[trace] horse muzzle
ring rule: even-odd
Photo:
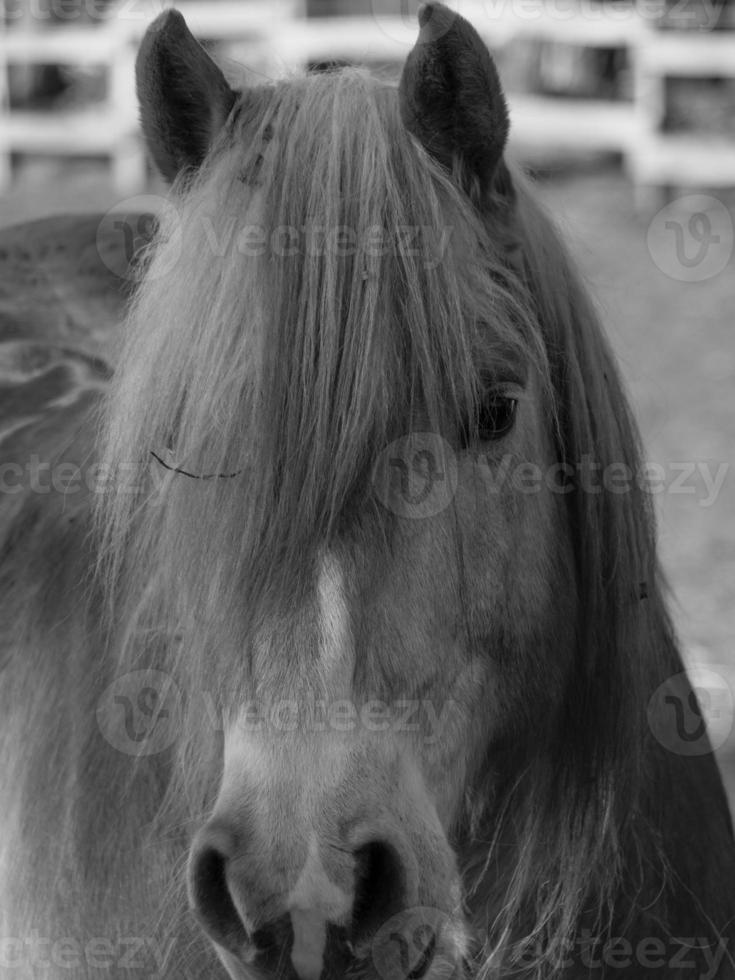
[[[251,787],[249,794],[222,793],[211,820],[198,832],[190,851],[188,881],[190,902],[198,920],[233,978],[277,978],[283,980],[343,980],[348,974],[378,980],[441,980],[461,976],[467,941],[461,913],[461,892],[454,854],[429,799],[416,799],[417,780],[389,787],[385,780],[368,785],[363,777],[348,779],[349,797],[358,801],[345,813],[346,786],[335,787],[329,798],[295,787],[287,798]],[[385,799],[376,807],[377,787],[382,785]],[[358,786],[366,798],[360,802]],[[264,813],[263,800],[271,805]]]

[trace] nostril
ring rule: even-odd
[[[225,839],[214,843],[209,840],[196,843],[192,851],[189,866],[189,892],[191,904],[202,926],[216,942],[232,952],[239,952],[248,941],[248,933],[233,900],[227,878],[227,868],[231,847]]]
[[[356,867],[356,882],[352,921],[353,941],[369,938],[385,921],[405,908],[407,889],[406,874],[400,854],[395,847],[386,841],[379,840],[366,843],[355,851]]]

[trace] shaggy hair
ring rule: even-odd
[[[175,215],[163,218],[144,279],[131,306],[120,363],[104,410],[101,445],[114,490],[101,498],[97,518],[109,629],[123,667],[158,666],[175,675],[185,689],[216,689],[217,707],[226,715],[236,707],[248,670],[247,656],[235,663],[231,650],[247,651],[254,609],[262,612],[272,598],[300,588],[317,545],[332,540],[354,508],[372,506],[365,492],[374,458],[421,406],[437,431],[450,419],[473,418],[482,384],[482,365],[513,357],[532,364],[542,381],[543,406],[553,420],[559,460],[575,464],[589,454],[602,467],[614,462],[639,468],[638,435],[598,318],[555,231],[519,173],[511,172],[516,198],[512,229],[489,208],[484,214],[409,134],[400,118],[395,92],[355,69],[283,81],[232,115],[201,172],[180,185]],[[552,740],[512,785],[498,787],[489,761],[476,786],[468,787],[461,860],[477,934],[488,939],[475,958],[478,978],[514,968],[538,977],[559,971],[572,936],[584,921],[601,935],[650,899],[644,881],[666,878],[652,828],[660,822],[646,792],[646,702],[657,685],[679,667],[655,560],[653,524],[644,493],[635,488],[623,495],[574,491],[568,500],[576,563],[579,617],[574,671]],[[217,786],[216,750],[193,709],[177,746],[178,762],[168,801],[186,821],[199,819]],[[366,246],[371,228],[388,229],[393,243],[403,227],[452,230],[440,262],[395,246],[378,255]],[[352,229],[355,249],[309,248],[304,229]],[[256,254],[243,245],[243,230],[262,225],[267,245]],[[292,250],[272,246],[281,229],[298,229],[298,246]],[[161,469],[150,453],[203,478],[195,481]],[[509,239],[520,245],[521,264],[508,261]],[[501,910],[490,926],[481,916],[488,905]],[[626,900],[620,901],[622,867],[626,868]],[[639,602],[640,583],[647,582],[648,599]]]

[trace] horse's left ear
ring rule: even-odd
[[[236,95],[227,82],[222,72],[190,32],[181,13],[173,8],[161,13],[147,30],[140,47],[136,63],[136,83],[143,132],[154,161],[165,178],[171,182],[182,170],[198,168],[203,161],[215,137],[223,125],[235,101]]]
[[[402,117],[406,126],[430,154],[456,175],[468,192],[478,187],[482,196],[490,189],[499,170],[509,131],[508,111],[495,65],[486,46],[473,26],[441,3],[425,3],[419,10],[420,35],[408,57],[400,79],[399,94]]]

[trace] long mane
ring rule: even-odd
[[[667,588],[656,559],[654,520],[650,500],[635,478],[622,495],[588,487],[580,478],[568,500],[577,570],[578,612],[575,664],[553,741],[544,750],[538,743],[521,778],[510,782],[497,807],[482,807],[491,790],[480,791],[479,815],[474,826],[477,838],[493,844],[473,850],[474,870],[504,883],[494,897],[502,911],[494,932],[497,944],[486,960],[488,977],[499,966],[523,966],[536,976],[562,969],[581,921],[592,937],[619,936],[651,906],[651,922],[658,926],[671,870],[659,842],[660,813],[654,812],[646,706],[657,685],[681,668],[672,627],[663,601]],[[586,459],[602,474],[610,465],[625,466],[630,474],[641,474],[640,438],[619,373],[593,304],[553,224],[517,173],[518,221],[526,279],[547,356],[560,461],[576,469]],[[625,898],[619,896],[625,870]]]
[[[620,380],[591,303],[551,223],[519,172],[512,173],[516,196],[514,231],[524,260],[521,271],[507,261],[506,227],[484,216],[403,129],[394,92],[357,70],[289,80],[263,92],[232,118],[201,173],[178,191],[175,216],[164,220],[128,319],[124,350],[104,413],[101,446],[114,489],[99,501],[100,571],[106,584],[109,624],[126,623],[115,643],[121,666],[160,666],[179,680],[184,690],[210,690],[224,716],[237,704],[252,624],[249,612],[287,588],[299,588],[316,545],[336,534],[351,508],[372,506],[365,492],[373,460],[420,404],[436,428],[446,416],[471,416],[479,388],[478,346],[501,358],[513,352],[537,365],[561,461],[639,466],[638,437]],[[644,801],[647,698],[678,662],[655,560],[653,523],[644,493],[634,485],[626,495],[592,494],[577,486],[568,499],[577,571],[576,664],[552,744],[525,756],[523,773],[497,789],[496,759],[468,795],[465,829],[475,843],[464,857],[468,888],[500,909],[487,948],[477,953],[486,975],[525,956],[538,976],[561,965],[566,942],[587,910],[596,930],[613,921],[622,865],[637,861],[651,841],[647,826],[655,822]],[[213,748],[192,708],[178,744],[180,782],[171,786],[169,799],[202,808],[217,776]],[[394,244],[400,228],[431,229],[437,248],[441,229],[451,229],[450,243],[441,256],[395,248],[378,256],[365,247],[369,228],[387,229]],[[357,248],[310,251],[304,228],[352,229]],[[254,256],[242,245],[244,227],[265,229],[267,246]],[[279,229],[296,230],[300,247],[293,255],[271,245]],[[151,450],[182,469],[212,478],[195,481],[160,469]],[[648,599],[639,600],[640,583],[647,582]]]
[[[478,348],[507,358],[514,350],[544,366],[544,349],[522,283],[513,276],[492,233],[452,181],[412,140],[400,121],[394,91],[357,70],[284,82],[234,117],[204,170],[177,198],[177,214],[164,222],[127,324],[125,347],[106,410],[101,446],[116,492],[104,497],[100,512],[105,573],[128,594],[141,590],[141,575],[123,574],[122,563],[164,583],[174,567],[186,581],[186,605],[243,627],[242,594],[266,594],[321,541],[329,540],[349,505],[365,486],[376,454],[403,430],[414,406],[421,405],[435,428],[447,417],[470,416],[479,388]],[[200,475],[235,475],[197,482],[165,474],[151,459],[168,451],[178,467]],[[347,230],[357,238],[354,250],[313,244],[317,230]],[[248,254],[242,238],[262,229],[269,244],[258,254]],[[293,255],[271,243],[295,230],[300,237]],[[371,247],[371,229],[383,230],[386,243],[382,250]],[[401,235],[418,230],[425,237],[403,248]],[[148,507],[154,475],[158,507]]]

